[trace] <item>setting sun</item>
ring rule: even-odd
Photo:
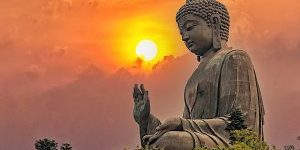
[[[176,42],[169,37],[179,37],[177,32],[176,24],[171,24],[163,19],[158,17],[148,16],[149,15],[143,16],[136,15],[120,20],[115,24],[113,32],[115,37],[115,39],[111,41],[111,47],[113,51],[118,57],[112,57],[113,61],[121,65],[126,66],[132,66],[136,65],[137,58],[139,58],[145,62],[141,66],[142,69],[149,68],[151,69],[154,65],[163,60],[165,56],[172,55],[176,56],[182,52],[184,48],[180,49],[176,46]],[[174,26],[174,28],[170,29],[169,26]]]
[[[136,48],[136,52],[137,56],[141,58],[146,61],[150,61],[154,59],[156,57],[157,53],[157,47],[155,43],[153,41],[149,40],[143,40],[139,42]]]

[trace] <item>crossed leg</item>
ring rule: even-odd
[[[155,147],[159,148],[163,148],[165,150],[192,150],[194,147],[194,143],[193,139],[189,133],[182,131],[170,131],[162,135],[159,139],[151,145],[149,145]]]

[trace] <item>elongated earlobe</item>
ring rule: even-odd
[[[197,61],[200,62],[201,60],[201,56],[197,55]]]
[[[216,14],[217,15],[212,15],[211,18],[211,24],[213,31],[213,47],[215,51],[217,51],[221,49],[221,43],[220,28],[220,16]]]

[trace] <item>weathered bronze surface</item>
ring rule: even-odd
[[[133,95],[135,103],[134,110],[134,116],[135,120],[139,125],[142,146],[148,143],[152,146],[169,150],[190,150],[199,146],[208,146],[212,147],[229,145],[229,133],[225,130],[230,113],[237,109],[241,110],[245,117],[245,122],[248,128],[256,131],[263,141],[263,122],[264,110],[259,87],[254,68],[249,57],[245,51],[241,50],[233,49],[227,46],[229,31],[229,16],[226,7],[216,0],[189,0],[182,6],[177,14],[176,18],[182,39],[190,51],[196,55],[200,63],[188,81],[185,88],[184,95],[184,100],[185,104],[184,108],[183,117],[177,117],[168,119],[162,123],[155,116],[150,113],[150,102],[148,97],[148,93],[143,86],[135,85]]]

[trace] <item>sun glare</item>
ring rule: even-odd
[[[154,59],[156,57],[157,53],[157,47],[155,43],[153,41],[149,40],[143,40],[141,41],[140,41],[136,47],[136,55],[141,58],[145,60],[146,61],[150,61]]]
[[[179,51],[175,51],[177,43],[176,40],[173,40],[172,37],[177,37],[177,28],[169,28],[173,25],[159,17],[147,16],[132,16],[118,21],[113,31],[115,39],[111,41],[111,47],[115,54],[119,57],[113,57],[114,60],[120,64],[126,66],[136,66],[137,59],[138,58],[142,58],[143,62],[140,67],[146,70],[151,70],[154,65],[163,60],[165,56],[172,55],[177,55]],[[138,67],[131,67],[136,68]]]

